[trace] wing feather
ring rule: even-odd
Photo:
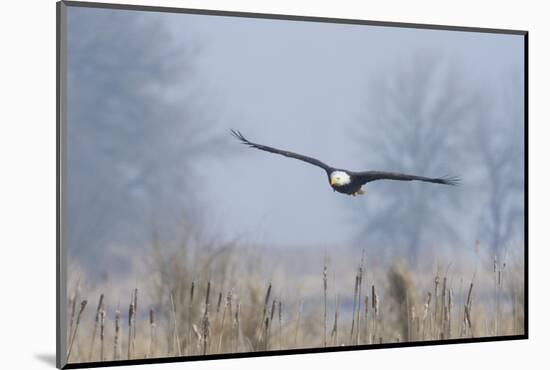
[[[380,180],[414,181],[420,181],[441,184],[454,186],[459,185],[460,181],[459,177],[449,176],[442,177],[436,178],[432,178],[414,175],[405,174],[401,173],[390,172],[376,171],[367,171],[363,172],[357,172],[353,174],[356,176],[362,184],[373,181]]]
[[[293,152],[282,150],[268,146],[255,143],[251,142],[243,136],[240,131],[231,130],[232,135],[236,137],[241,143],[253,148],[276,154],[303,161],[321,168],[328,172],[332,172],[332,167],[329,166],[317,159],[299,154]]]

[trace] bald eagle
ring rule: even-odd
[[[300,160],[319,167],[326,171],[330,185],[337,192],[353,196],[365,194],[362,186],[369,182],[379,180],[418,181],[455,186],[459,184],[460,179],[456,177],[452,177],[432,178],[391,172],[373,171],[369,171],[357,172],[331,167],[317,159],[288,151],[283,150],[255,143],[248,140],[239,131],[231,130],[232,135],[236,137],[241,143],[253,148],[269,152]]]

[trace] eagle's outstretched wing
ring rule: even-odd
[[[250,147],[269,152],[300,160],[322,168],[329,173],[332,172],[333,168],[318,160],[314,158],[283,150],[251,142],[244,137],[239,131],[231,130],[231,133],[239,140],[244,144]]]
[[[451,177],[431,178],[413,175],[399,173],[376,171],[367,171],[363,172],[355,172],[353,175],[363,184],[373,181],[380,180],[387,180],[410,181],[420,181],[454,186],[460,184],[460,179],[457,177]]]

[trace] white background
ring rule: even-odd
[[[0,23],[2,77],[0,87],[3,97],[1,106],[0,185],[1,291],[0,314],[1,366],[8,368],[50,368],[54,366],[55,342],[55,17],[55,2],[51,0],[3,2]],[[134,4],[153,5],[317,16],[526,30],[530,32],[529,70],[530,74],[529,192],[530,200],[529,224],[530,258],[530,340],[520,341],[306,355],[155,365],[154,368],[177,369],[271,369],[313,367],[317,369],[360,368],[422,368],[469,369],[486,367],[517,370],[525,364],[532,368],[547,367],[545,353],[548,349],[550,294],[547,283],[550,258],[550,242],[544,229],[548,197],[548,168],[545,156],[548,152],[548,78],[550,67],[548,14],[542,1],[380,1],[370,4],[363,1],[339,1],[271,0],[135,1],[127,1]]]

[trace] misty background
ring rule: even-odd
[[[413,265],[424,256],[442,255],[451,258],[473,255],[478,244],[486,246],[490,254],[523,253],[524,230],[523,36],[211,16],[78,8],[68,7],[67,246],[70,258],[92,275],[127,271],[129,254],[138,255],[156,239],[177,247],[182,239],[192,239],[197,246],[235,242],[260,245],[267,250],[302,251],[367,251],[372,255],[404,258]],[[322,169],[298,161],[244,147],[228,134],[230,128],[239,130],[251,141],[315,157],[330,165],[353,170],[386,170],[429,176],[458,175],[463,181],[459,187],[384,181],[367,184],[365,196],[351,197],[333,192]]]

